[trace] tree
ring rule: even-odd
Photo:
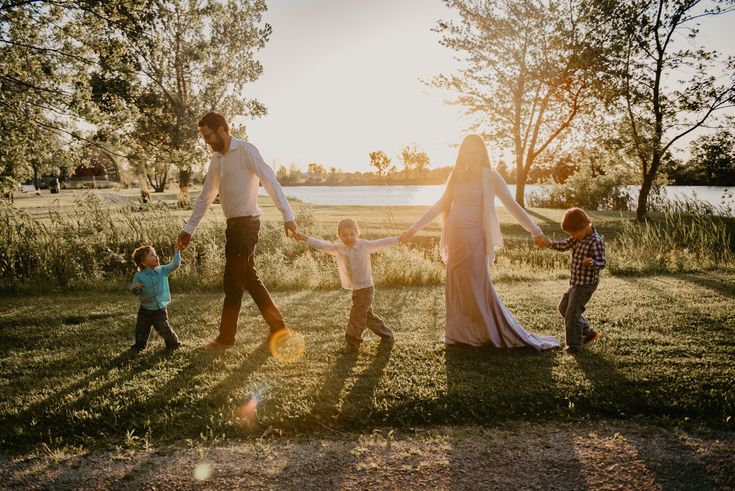
[[[320,177],[325,174],[327,173],[325,166],[321,164],[317,163],[309,163],[307,167],[309,173],[313,175],[314,176]]]
[[[423,151],[417,148],[416,143],[403,147],[399,156],[399,157],[403,163],[404,169],[404,178],[408,179],[410,173],[415,170],[419,178],[423,177],[424,172],[427,170],[430,160],[427,154]]]
[[[620,46],[609,60],[611,78],[615,83],[614,102],[623,114],[624,137],[638,163],[642,182],[636,210],[637,218],[642,221],[647,215],[648,197],[662,166],[675,143],[710,120],[716,111],[730,107],[735,103],[735,59],[731,58],[722,63],[717,52],[700,48],[691,48],[699,31],[699,21],[706,17],[728,13],[735,9],[733,0],[710,0],[711,8],[704,8],[702,0],[599,0],[593,3],[593,8],[601,17],[601,23],[609,26],[611,32],[620,32]],[[682,49],[677,48],[675,40],[683,34],[689,40]]]
[[[151,159],[139,159],[146,167],[162,171],[172,164],[179,168],[179,183],[182,188],[188,187],[193,165],[207,161],[198,144],[197,121],[205,111],[215,109],[224,114],[232,121],[236,116],[256,117],[265,114],[265,108],[259,101],[245,98],[245,85],[261,76],[262,66],[254,57],[254,53],[265,46],[271,32],[269,24],[261,25],[262,15],[266,8],[265,0],[242,0],[235,2],[220,0],[201,2],[193,0],[164,0],[154,2],[150,9],[153,20],[153,29],[134,34],[88,15],[86,20],[89,37],[101,40],[94,44],[101,65],[88,71],[90,91],[100,113],[112,119],[120,105],[127,107],[134,118],[134,124],[119,126],[146,151],[156,147],[164,150]],[[159,183],[167,179],[165,173]]]
[[[703,136],[693,142],[691,147],[691,157],[688,163],[688,168],[699,170],[703,178],[702,184],[709,185],[731,186],[735,184],[735,135],[731,132],[724,129],[714,134]]]
[[[386,153],[381,150],[369,152],[370,161],[372,166],[376,168],[378,177],[382,176],[383,172],[390,166],[391,160]]]
[[[443,35],[441,44],[460,54],[464,65],[457,75],[440,75],[434,79],[433,85],[458,93],[454,103],[463,106],[476,120],[471,129],[480,132],[485,139],[500,145],[511,145],[514,155],[516,180],[516,201],[523,206],[525,187],[530,170],[540,155],[569,131],[574,120],[593,105],[599,84],[596,74],[601,70],[606,39],[595,25],[585,22],[582,0],[504,0],[500,1],[444,0],[447,6],[457,11],[460,21],[440,22],[435,30]]]
[[[27,174],[23,169],[34,156],[41,139],[52,139],[59,144],[62,151],[72,149],[72,141],[82,141],[86,139],[78,130],[79,116],[87,102],[86,94],[73,91],[79,66],[92,67],[100,62],[90,55],[90,47],[94,41],[87,36],[82,18],[92,16],[118,28],[132,32],[140,32],[149,25],[148,0],[110,0],[103,2],[96,0],[55,1],[36,0],[32,1],[0,1],[0,126],[3,136],[3,147],[0,151],[0,164],[4,176]],[[46,165],[36,160],[35,166]]]

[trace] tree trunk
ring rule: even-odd
[[[521,169],[517,170],[515,200],[521,207],[525,209],[525,187],[528,173]]]
[[[34,188],[37,192],[39,190],[38,175],[38,166],[36,163],[32,163],[33,173],[33,182]]]
[[[646,217],[647,213],[647,201],[649,196],[653,181],[653,175],[645,176],[640,190],[636,212],[636,217],[638,221],[644,221]]]

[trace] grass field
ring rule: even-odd
[[[303,360],[285,365],[268,355],[264,325],[252,303],[244,304],[236,348],[220,356],[206,354],[193,349],[215,337],[222,298],[218,293],[175,293],[170,312],[171,322],[188,347],[168,355],[154,332],[149,350],[134,358],[125,351],[132,342],[136,304],[123,293],[70,292],[66,294],[0,299],[0,381],[0,429],[2,448],[23,451],[45,444],[51,448],[98,446],[136,448],[186,441],[208,445],[261,434],[268,426],[292,435],[343,430],[367,431],[376,426],[408,427],[471,423],[489,425],[510,421],[576,421],[640,416],[731,429],[735,394],[735,275],[724,273],[631,278],[605,278],[589,307],[589,320],[604,333],[603,341],[576,358],[557,352],[507,351],[446,347],[439,342],[445,321],[442,287],[383,289],[377,292],[375,309],[397,331],[397,342],[391,348],[366,333],[366,343],[356,356],[341,349],[350,296],[340,291],[299,291],[274,294],[288,321],[304,334],[307,348]],[[536,282],[500,281],[496,286],[502,298],[527,329],[563,337],[563,327],[554,307],[565,286],[563,279]]]
[[[733,220],[718,221],[704,217],[654,215],[647,224],[634,224],[632,214],[591,212],[594,224],[606,239],[609,265],[586,316],[604,335],[602,341],[576,358],[558,352],[508,351],[446,347],[440,341],[444,326],[443,266],[436,256],[439,222],[424,229],[410,247],[394,247],[375,257],[376,311],[396,330],[397,342],[388,347],[369,335],[359,354],[343,352],[343,334],[350,303],[349,294],[339,289],[336,268],[331,258],[284,238],[278,214],[267,198],[260,201],[265,211],[257,266],[290,324],[304,335],[307,351],[298,362],[286,365],[268,355],[263,321],[249,298],[244,302],[236,348],[216,357],[194,349],[216,337],[222,299],[221,286],[223,218],[218,206],[213,207],[184,255],[184,266],[172,276],[171,322],[187,347],[169,355],[154,332],[149,349],[137,357],[130,355],[137,304],[124,288],[133,273],[128,250],[142,241],[154,243],[165,255],[189,212],[162,206],[139,210],[129,205],[138,196],[135,190],[101,190],[78,193],[63,192],[58,198],[23,196],[3,212],[15,235],[0,241],[0,258],[7,290],[0,298],[0,445],[10,453],[71,448],[155,448],[163,444],[217,445],[270,431],[299,436],[347,431],[368,432],[377,427],[402,429],[443,425],[492,425],[513,422],[555,423],[635,418],[732,430],[735,401],[735,266],[732,255]],[[501,207],[499,215],[506,244],[494,269],[494,282],[501,297],[526,329],[563,338],[563,326],[555,307],[568,282],[567,255],[533,249],[527,235]],[[344,216],[355,216],[367,238],[398,234],[426,209],[422,207],[322,207],[293,203],[304,231],[334,241],[337,221]],[[528,210],[546,232],[557,239],[562,210]],[[15,270],[28,275],[22,283],[14,281]],[[47,261],[54,264],[43,275],[36,272]],[[97,197],[80,205],[79,196]],[[160,202],[174,203],[173,193]]]

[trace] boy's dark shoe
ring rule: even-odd
[[[167,347],[165,348],[170,351],[174,351],[180,349],[183,345],[183,343],[179,342],[179,343],[165,346]]]
[[[598,341],[602,336],[602,333],[596,332],[592,332],[583,336],[583,344],[585,345],[594,342]]]
[[[143,347],[133,344],[129,349],[129,351],[135,354],[137,354],[144,350],[147,347],[145,346],[141,346]]]
[[[232,347],[234,345],[221,343],[216,340],[204,346],[199,348],[200,351],[215,352],[222,352]]]
[[[568,346],[562,351],[566,354],[570,355],[574,355],[578,354],[583,350],[579,347],[573,346]]]

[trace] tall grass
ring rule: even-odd
[[[109,208],[95,193],[78,196],[70,212],[49,211],[45,216],[34,216],[0,201],[0,291],[61,289],[110,286],[119,289],[136,271],[129,254],[142,244],[154,245],[165,263],[173,255],[173,244],[183,224],[183,219],[164,206],[153,204],[140,204],[123,208]],[[692,271],[735,268],[733,236],[735,220],[714,214],[690,203],[673,207],[643,223],[636,223],[629,214],[621,214],[619,220],[606,220],[598,229],[606,241],[609,274]],[[340,288],[333,258],[285,237],[281,223],[264,221],[261,228],[257,258],[258,271],[270,288],[278,290]],[[437,285],[443,281],[444,267],[437,254],[438,230],[409,246],[397,245],[373,257],[375,282],[379,286]],[[502,224],[506,247],[498,252],[493,274],[496,281],[545,277],[551,278],[568,276],[568,254],[534,248],[518,226]],[[185,254],[182,268],[171,278],[179,291],[189,288],[220,288],[224,266],[224,222],[214,220],[202,223]],[[306,233],[329,240],[337,240],[334,229],[317,222],[310,207],[296,206],[296,220]],[[552,224],[543,224],[548,233],[557,228]],[[389,234],[401,228],[392,223]]]
[[[611,256],[610,267],[615,272],[682,272],[733,266],[733,237],[722,217],[708,214],[687,214],[670,210],[663,213],[661,218],[640,223],[630,220],[623,221],[623,228],[615,243],[616,253]]]

